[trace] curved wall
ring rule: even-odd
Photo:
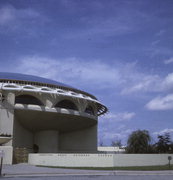
[[[58,135],[59,137],[58,131],[52,130],[47,130],[45,131],[41,131],[35,132],[34,137],[34,145],[38,147],[37,151],[40,153],[50,153],[50,151],[53,153],[57,153],[58,151]]]
[[[20,100],[14,101],[14,136],[13,143],[14,147],[24,147],[29,149],[33,149],[34,145],[38,145],[38,153],[74,152],[97,152],[97,115],[93,115],[97,108],[95,104],[84,99],[80,99],[70,97],[46,94],[47,93],[22,92],[20,93],[14,93],[15,98],[21,97]],[[86,112],[86,108],[92,106],[93,110],[93,113]],[[30,101],[25,101],[27,97],[34,97],[30,99],[36,101],[28,103]],[[42,102],[42,107],[39,103],[34,102]],[[22,96],[24,98],[22,101]],[[38,101],[35,100],[38,99]]]

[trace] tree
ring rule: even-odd
[[[157,143],[156,144],[156,148],[159,153],[168,153],[170,148],[171,148],[171,141],[170,134],[168,133],[163,134],[165,135],[158,135],[158,139],[159,139]]]
[[[150,148],[150,144],[151,138],[148,131],[146,130],[136,130],[138,131],[133,131],[129,136],[127,144],[127,150],[126,148],[127,153],[148,153]]]
[[[111,146],[116,147],[121,147],[122,145],[121,140],[115,140],[117,141],[112,141],[111,144]]]
[[[169,149],[169,153],[173,153],[173,142],[171,142]]]
[[[104,146],[104,144],[102,140],[99,141],[99,146]]]

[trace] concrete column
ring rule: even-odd
[[[77,99],[78,107],[78,108],[80,112],[84,112],[87,105],[87,101],[82,99]]]
[[[15,94],[11,92],[10,91],[7,95],[7,101],[9,108],[13,108],[15,100]]]
[[[40,131],[35,133],[34,140],[34,144],[36,144],[37,145],[39,149],[39,153],[57,153],[58,151],[58,131],[52,130],[46,130],[44,131]]]
[[[4,92],[5,99],[1,106],[0,107],[0,133],[4,134],[13,135],[13,130],[14,114],[14,108],[15,94],[10,92],[6,92],[5,94]],[[12,144],[12,140],[5,144],[11,146]]]
[[[51,108],[53,104],[50,99],[46,99],[46,107],[47,107]]]

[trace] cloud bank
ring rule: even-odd
[[[167,128],[162,130],[160,131],[152,133],[155,135],[162,135],[166,133],[173,133],[173,129],[172,129]]]
[[[149,102],[146,104],[147,109],[152,110],[172,110],[173,108],[173,94],[170,94],[164,97],[157,97],[153,99]]]
[[[173,63],[173,57],[170,58],[165,60],[164,61],[164,62],[166,65],[172,63]]]

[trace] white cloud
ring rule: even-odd
[[[106,132],[104,132],[103,135],[104,139],[110,139],[108,140],[114,139],[118,139],[122,138],[122,134],[120,133]]]
[[[133,118],[136,114],[133,112],[124,112],[120,113],[109,113],[102,117],[104,119],[108,119],[112,122],[127,121]]]
[[[170,58],[165,60],[164,59],[164,64],[168,64],[173,63],[173,57]]]
[[[139,74],[140,80],[139,79],[135,79],[137,80],[133,82],[122,90],[121,93],[122,94],[128,94],[140,92],[166,92],[173,89],[173,73],[170,73],[164,77],[160,77],[159,75],[153,75]]]
[[[3,25],[10,22],[11,21],[15,19],[15,15],[14,10],[11,6],[9,7],[4,7],[0,9],[0,25]]]
[[[50,20],[42,14],[41,14],[37,11],[31,8],[16,8],[10,5],[5,5],[7,6],[2,6],[0,9],[0,33],[3,34],[12,33],[25,34],[24,38],[33,37],[37,37],[38,35],[37,31],[38,31],[39,28],[42,28],[44,24],[50,21]],[[40,32],[41,35],[44,32]]]
[[[169,73],[163,80],[160,85],[162,90],[168,90],[173,88],[173,73]]]
[[[157,91],[161,88],[160,86],[161,80],[159,76],[157,75],[146,75],[141,73],[138,77],[141,79],[135,79],[137,80],[133,82],[135,83],[132,83],[128,86],[124,88],[121,92],[121,94],[130,94],[136,92],[142,92],[153,91]]]
[[[152,75],[140,72],[137,67],[137,63],[136,62],[120,64],[120,63],[109,64],[105,62],[98,60],[92,60],[88,61],[85,59],[79,59],[74,57],[68,58],[63,58],[55,59],[47,57],[35,56],[24,56],[17,60],[16,68],[13,67],[11,68],[13,72],[17,72],[39,76],[52,79],[66,83],[71,85],[80,87],[85,88],[90,84],[91,88],[96,86],[100,89],[110,88],[118,93],[121,93],[121,95],[125,95],[139,92],[142,97],[142,93],[157,92],[166,92],[173,89],[173,72],[164,77],[160,77],[159,75]],[[8,66],[6,71],[10,71],[10,66]],[[1,71],[5,71],[4,65]]]
[[[151,45],[154,46],[156,46],[159,42],[160,44],[160,40],[156,40],[152,42]]]
[[[155,135],[161,135],[167,133],[173,133],[173,129],[172,129],[167,128],[162,130],[160,131],[152,133]]]
[[[11,25],[11,23],[13,24],[17,23],[21,20],[23,19],[24,20],[28,19],[32,20],[31,19],[40,17],[40,14],[32,9],[17,9],[10,5],[6,6],[3,6],[0,10],[0,25]]]
[[[93,35],[95,39],[98,35],[104,37],[99,40],[103,40],[105,36],[109,37],[113,35],[114,36],[131,33],[133,32],[133,33],[137,31],[141,28],[139,25],[142,19],[142,22],[146,21],[148,18],[143,12],[139,11],[136,8],[135,10],[132,8],[128,7],[128,11],[124,9],[124,6],[116,9],[116,13],[115,14],[111,16],[107,14],[108,15],[100,15],[99,18],[96,16],[85,16],[85,15],[80,18],[80,23],[84,25],[81,29],[74,34],[74,32],[70,33],[70,31],[66,36],[66,38],[80,38],[87,37],[91,38]],[[103,12],[107,5],[97,2],[94,1],[89,3],[92,9],[93,7],[98,10],[98,9]],[[71,6],[69,10],[71,11]],[[75,4],[71,5],[74,6],[74,5]]]
[[[152,47],[148,48],[148,50],[150,53],[150,57],[152,58],[156,58],[160,56],[169,56],[167,55],[172,56],[172,52],[171,48],[169,48],[162,46],[156,46],[158,47],[154,46],[150,46]]]
[[[163,29],[161,30],[157,33],[156,32],[156,36],[161,36],[166,33],[166,30]]]
[[[63,82],[70,85],[86,89],[90,83],[90,89],[96,86],[100,89],[112,89],[113,94],[115,91],[124,95],[135,93],[139,93],[142,97],[142,93],[157,92],[167,92],[173,89],[173,73],[169,73],[166,77],[161,77],[158,75],[152,75],[143,73],[138,70],[136,62],[120,64],[114,64],[112,65],[102,61],[98,60],[87,61],[87,60],[75,58],[76,57],[53,59],[53,58],[37,56],[24,56],[17,60],[16,68],[12,67],[11,68],[12,71],[22,73],[34,75],[52,79],[58,81]],[[2,72],[3,71],[10,71],[10,65],[7,67],[0,68]],[[157,99],[155,99],[146,106],[150,108]]]
[[[119,113],[110,113],[104,116],[100,117],[99,122],[99,129],[98,133],[99,135],[99,139],[103,141],[103,142],[107,142],[113,140],[120,139],[124,142],[122,143],[126,143],[126,140],[128,136],[133,130],[132,129],[128,129],[125,127],[127,126],[122,123],[124,122],[126,122],[132,119],[136,114],[133,112],[123,112]],[[119,126],[117,126],[119,122],[121,123]]]
[[[90,84],[91,88],[96,86],[100,89],[109,88],[118,91],[126,86],[130,85],[128,83],[137,79],[141,77],[140,73],[135,70],[136,66],[135,62],[131,63],[121,64],[109,64],[105,62],[98,60],[92,60],[88,61],[84,59],[78,59],[74,57],[70,58],[63,58],[55,59],[46,57],[34,56],[25,56],[16,61],[19,63],[14,67],[11,68],[13,72],[17,72],[45,77],[45,78],[49,78],[76,86],[84,88]],[[6,69],[3,67],[3,71]],[[8,66],[8,71],[10,69]]]
[[[164,97],[157,97],[153,99],[149,102],[146,104],[147,109],[152,110],[169,110],[173,109],[173,94],[170,94]]]
[[[132,129],[125,129],[127,130],[122,130],[119,132],[111,131],[105,130],[107,131],[101,131],[99,134],[99,141],[102,141],[103,143],[108,142],[105,144],[109,145],[111,145],[107,143],[111,143],[112,140],[122,140],[120,141],[124,144],[126,144],[127,139],[130,133],[133,133],[131,132],[135,130]]]
[[[127,33],[131,32],[132,30],[134,31],[133,27],[133,23],[129,20],[129,17],[124,18],[124,16],[119,16],[115,17],[105,19],[105,17],[99,19],[99,22],[97,18],[96,20],[90,19],[91,20],[87,23],[90,25],[91,29],[88,30],[91,30],[87,33],[93,34],[97,34],[97,33],[105,35],[107,34],[108,35],[114,34],[115,35]],[[122,22],[125,21],[127,22]]]
[[[76,58],[58,59],[54,59],[42,57],[34,56],[27,56],[21,58],[15,71],[22,73],[35,75],[53,79],[59,81],[73,85],[79,85],[79,87],[83,85],[84,86],[90,84],[91,86],[95,86],[99,85],[99,88],[109,87],[113,86],[114,88],[120,81],[120,74],[119,70],[112,67],[112,66],[102,62],[98,60],[94,60],[91,62],[84,61]]]
[[[116,128],[119,130],[126,128],[127,127],[123,124],[122,124]]]

